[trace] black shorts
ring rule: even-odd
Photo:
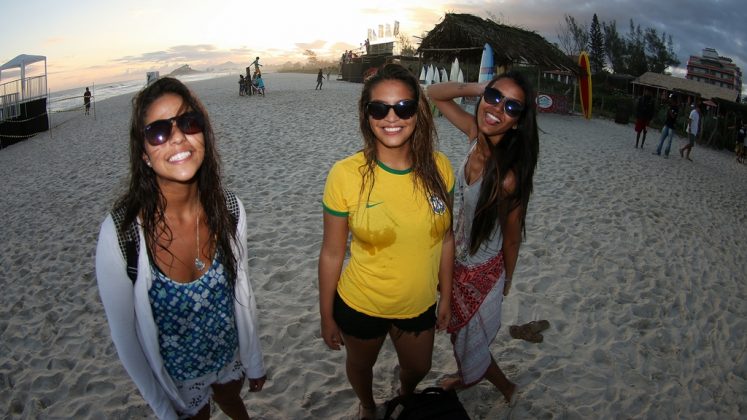
[[[435,303],[424,312],[417,317],[405,319],[393,319],[370,316],[357,311],[350,307],[336,294],[334,301],[333,312],[334,319],[341,331],[346,335],[361,339],[372,339],[386,336],[392,325],[403,331],[415,333],[419,333],[434,328],[436,324],[436,305]]]

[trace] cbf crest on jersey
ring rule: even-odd
[[[446,209],[447,208],[445,203],[439,197],[435,195],[431,195],[429,198],[429,201],[434,213],[437,215],[441,215],[445,213]]]

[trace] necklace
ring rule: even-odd
[[[205,269],[205,264],[200,258],[200,249],[199,226],[199,212],[196,218],[196,234],[197,244],[196,255],[194,263],[195,268],[201,272]]]

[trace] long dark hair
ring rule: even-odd
[[[471,254],[476,253],[482,243],[490,237],[499,223],[502,228],[505,224],[509,213],[517,207],[521,208],[520,227],[525,235],[525,220],[529,198],[533,189],[533,177],[539,154],[539,141],[536,120],[536,109],[534,105],[534,91],[530,83],[521,73],[510,71],[494,78],[488,86],[492,87],[499,79],[509,78],[520,87],[524,93],[525,106],[520,116],[516,129],[512,129],[505,133],[501,141],[494,145],[487,141],[490,148],[490,156],[486,163],[481,187],[471,231],[469,248]],[[516,178],[516,188],[511,193],[504,190],[503,183],[510,170]],[[480,132],[477,136],[485,136]]]
[[[422,189],[427,197],[434,195],[441,199],[451,211],[451,202],[447,188],[439,172],[434,155],[434,146],[437,141],[437,137],[430,106],[421,89],[418,81],[409,70],[398,64],[391,63],[385,65],[374,75],[368,79],[364,84],[359,102],[359,123],[364,142],[363,152],[366,162],[362,170],[363,181],[361,188],[361,194],[367,188],[370,194],[375,182],[375,169],[377,165],[376,150],[377,140],[369,122],[366,107],[370,101],[373,88],[383,81],[392,80],[400,81],[407,86],[418,103],[417,113],[413,118],[417,118],[414,131],[410,139],[410,156],[412,163],[412,172],[416,187]]]
[[[166,224],[164,211],[167,204],[157,182],[155,172],[147,166],[142,157],[145,152],[144,123],[146,114],[152,103],[165,94],[175,94],[182,98],[184,108],[198,112],[203,115],[204,125],[203,133],[205,153],[203,163],[195,175],[199,197],[211,235],[216,241],[216,249],[222,257],[227,279],[233,290],[237,273],[237,259],[231,246],[232,241],[238,241],[236,221],[226,206],[226,200],[221,182],[220,160],[215,143],[215,138],[208,115],[203,105],[187,86],[177,79],[166,77],[160,79],[143,89],[133,98],[130,128],[130,169],[128,190],[115,202],[115,208],[125,208],[125,217],[122,226],[124,230],[140,215],[148,249],[154,252],[157,246],[157,238],[163,233],[169,242],[174,239],[172,233]]]

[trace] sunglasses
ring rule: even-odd
[[[523,104],[517,100],[507,98],[497,89],[490,87],[486,87],[483,94],[483,98],[485,102],[493,106],[498,106],[502,101],[504,104],[504,112],[509,116],[513,118],[518,118],[521,114],[524,108]]]
[[[402,119],[408,119],[417,113],[418,105],[417,100],[402,100],[393,105],[386,104],[381,102],[369,102],[366,106],[366,111],[368,115],[374,119],[379,120],[384,119],[388,114],[390,109],[394,109],[395,114]]]
[[[143,131],[145,139],[149,143],[155,147],[164,143],[170,138],[172,131],[172,126],[175,124],[183,133],[188,135],[200,133],[204,127],[204,121],[201,114],[193,111],[182,114],[168,119],[158,120],[146,125]]]

